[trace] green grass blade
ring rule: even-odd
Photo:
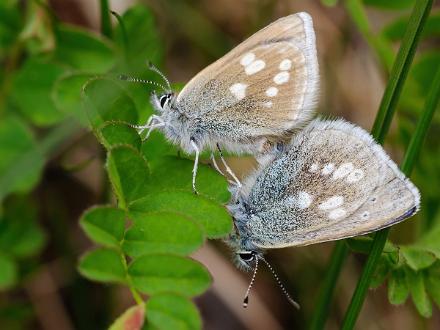
[[[432,6],[433,0],[418,0],[415,5],[403,39],[389,78],[372,130],[373,135],[379,143],[383,143],[390,126],[397,104],[399,98],[415,53],[420,36]]]
[[[113,35],[112,27],[111,22],[111,17],[110,13],[108,0],[100,0],[100,9],[101,29],[101,33],[105,36],[111,39]]]
[[[424,111],[421,118],[419,120],[414,134],[411,139],[406,153],[401,166],[402,171],[408,175],[410,174],[416,162],[429,127],[433,117],[435,111],[439,102],[440,92],[440,69],[438,69],[436,73],[427,97]]]
[[[399,51],[398,58],[395,65],[401,67],[403,71],[395,71],[394,67],[392,72],[401,73],[398,77],[391,76],[389,85],[401,86],[395,88],[393,93],[398,95],[390,95],[388,106],[384,111],[385,114],[383,124],[378,130],[379,140],[383,141],[390,124],[393,110],[396,104],[415,51],[418,39],[431,9],[432,5],[432,0],[418,0],[413,11],[402,45]],[[387,239],[389,228],[376,233],[373,243],[372,248],[344,318],[342,329],[346,330],[353,329],[365,299],[371,280],[373,274],[381,255]],[[412,137],[403,162],[401,168],[406,175],[410,175],[423,142],[426,135],[440,96],[439,89],[440,81],[439,74],[437,73],[426,102],[425,108],[417,125],[415,134]],[[408,68],[402,68],[402,64]],[[411,60],[407,60],[409,56]]]
[[[343,241],[337,241],[331,255],[328,269],[325,277],[323,283],[315,310],[310,325],[309,330],[319,330],[324,328],[326,319],[327,319],[335,285],[342,269],[343,264],[348,254],[348,248],[347,244]]]

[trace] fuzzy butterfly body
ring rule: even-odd
[[[204,134],[210,134],[209,138],[221,143],[227,150],[231,144],[253,145],[270,137],[285,137],[293,129],[301,127],[310,117],[314,109],[318,87],[318,66],[316,57],[315,40],[311,18],[308,14],[300,13],[280,19],[255,34],[222,58],[205,69],[193,78],[178,95],[175,101],[175,107],[189,118],[199,118],[199,123],[195,127],[194,137],[198,135],[200,141],[204,141]]]
[[[236,232],[231,238],[232,246],[238,251],[251,251],[257,253],[265,249],[306,245],[345,238],[364,234],[390,226],[411,216],[419,209],[420,199],[418,190],[404,175],[369,134],[362,129],[342,120],[332,121],[314,120],[289,143],[270,164],[263,166],[245,181],[239,198],[229,206],[235,220]]]
[[[168,90],[160,95],[153,94],[152,103],[157,111],[144,126],[138,126],[139,130],[160,128],[168,139],[188,153],[195,153],[196,159],[194,170],[193,187],[195,191],[195,177],[199,152],[204,149],[214,150],[218,148],[237,153],[250,153],[258,157],[273,150],[273,146],[289,137],[293,131],[303,126],[311,117],[314,111],[318,92],[319,78],[315,41],[312,19],[307,13],[297,13],[278,20],[253,35],[224,56],[197,74],[183,89],[178,95]],[[227,166],[227,172],[232,173]]]

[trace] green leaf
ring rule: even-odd
[[[156,168],[156,165],[159,166],[162,164],[162,157],[167,156],[176,156],[178,153],[178,149],[165,139],[164,134],[158,131],[154,131],[150,134],[149,138],[144,141],[141,148],[141,152],[151,165],[152,171]]]
[[[389,39],[394,41],[402,39],[407,25],[409,20],[409,16],[405,16],[399,18],[386,26],[384,28],[381,33]],[[440,33],[440,13],[433,13],[427,20],[426,25],[422,33],[422,36],[425,37],[438,36]]]
[[[432,267],[428,270],[428,273],[425,279],[425,281],[426,289],[430,296],[434,301],[439,309],[440,307],[440,263],[438,260],[437,263]]]
[[[35,142],[30,130],[22,121],[14,117],[3,117],[0,121],[0,201],[8,194],[12,192],[28,192],[39,180],[43,165],[43,157]],[[20,164],[23,166],[16,166]]]
[[[100,282],[107,282],[126,283],[126,272],[122,260],[123,256],[115,250],[103,248],[100,248],[86,253],[80,260],[78,268],[79,272],[85,277]]]
[[[44,246],[46,239],[44,232],[37,223],[37,209],[35,204],[28,198],[23,197],[21,198],[11,198],[6,201],[4,212],[0,220],[0,251],[4,251],[16,258],[23,258],[30,257],[39,253]]]
[[[196,330],[202,328],[202,322],[198,311],[195,305],[188,299],[179,295],[167,293],[153,296],[147,301],[146,308],[148,319],[148,321],[159,329],[164,330]]]
[[[59,65],[37,57],[29,57],[14,77],[11,95],[12,100],[26,117],[36,125],[41,126],[47,126],[55,124],[64,118],[65,114],[59,111],[55,106],[50,96],[52,88],[56,80],[65,72],[65,68]]]
[[[339,0],[321,0],[321,3],[326,6],[331,7],[333,7],[337,5],[338,1]]]
[[[66,114],[71,114],[83,124],[87,124],[87,119],[82,107],[81,96],[82,87],[91,77],[90,75],[81,73],[67,73],[58,78],[53,87],[51,95],[53,102],[58,110]]]
[[[172,253],[180,255],[187,255],[199,248],[203,243],[203,233],[199,225],[182,215],[162,212],[161,213],[143,214],[137,213],[133,214],[134,225],[126,232],[123,245],[123,251],[132,257],[137,257],[143,254],[150,253]]]
[[[146,61],[148,60],[158,65],[163,58],[162,39],[159,35],[156,29],[156,26],[152,12],[145,5],[134,5],[122,15],[122,20],[128,36],[128,49],[125,50],[129,66],[132,71],[145,71],[146,67]],[[123,39],[121,26],[119,24],[115,30],[115,40],[123,50],[126,46]]]
[[[232,229],[232,223],[231,218],[225,207],[218,204],[213,201],[201,196],[197,196],[190,192],[169,190],[156,193],[145,197],[136,201],[130,205],[130,213],[135,217],[142,216],[135,213],[166,212],[178,213],[188,217],[202,226],[207,237],[212,238],[219,238],[229,234]]]
[[[118,247],[124,236],[125,224],[125,211],[108,206],[102,206],[98,207],[94,207],[86,211],[80,219],[80,225],[91,240],[105,246]]]
[[[440,51],[432,51],[430,52],[426,52],[421,55],[418,60],[414,65],[411,72],[412,76],[419,85],[419,88],[422,95],[425,95],[427,90],[431,87],[434,81],[435,76],[433,73],[437,72],[440,68]]]
[[[396,305],[403,304],[406,300],[409,294],[409,289],[406,278],[405,271],[402,267],[398,267],[392,271],[388,281],[388,298],[391,304]]]
[[[92,33],[77,27],[61,24],[57,26],[56,37],[57,46],[55,52],[55,58],[59,61],[68,65],[75,69],[89,73],[105,73],[113,67],[115,63],[114,51],[110,43]]]
[[[122,315],[118,317],[115,321],[109,328],[109,330],[134,330],[141,329],[144,323],[145,319],[145,306],[142,304],[140,305],[133,306],[126,310]]]
[[[4,58],[6,52],[16,39],[18,35],[21,28],[21,21],[20,12],[18,6],[8,5],[2,1],[0,4],[0,58]]]
[[[18,275],[17,272],[17,266],[13,259],[5,255],[1,254],[0,255],[0,290],[2,290],[7,289],[11,287],[16,283]]]
[[[408,286],[409,286],[412,299],[417,310],[421,316],[428,318],[432,316],[432,305],[427,294],[425,287],[424,281],[424,277],[422,272],[416,272],[409,270],[406,273],[408,280]]]
[[[130,146],[126,145],[122,145],[111,149],[108,153],[106,166],[107,166],[108,173],[114,189],[122,208],[126,208],[132,202],[146,195],[148,187],[149,169],[147,163],[137,150]]]
[[[211,277],[207,270],[199,263],[191,259],[179,256],[163,254],[153,254],[141,256],[133,261],[128,268],[128,272],[136,289],[144,293],[152,295],[172,291],[187,296],[193,296],[198,295],[205,291],[209,286],[211,282]]]
[[[110,121],[120,121],[133,124],[137,124],[138,116],[136,107],[132,99],[120,85],[109,79],[104,79],[97,78],[88,81],[83,90],[83,103],[92,126],[92,127],[96,128],[100,126],[105,122]]]
[[[392,10],[399,9],[405,9],[413,6],[414,2],[414,0],[385,0],[387,1],[379,0],[362,0],[365,5],[376,7],[382,9]]]
[[[150,181],[149,187],[152,191],[151,193],[168,189],[185,190],[192,193],[192,171],[194,162],[191,160],[168,156],[169,157],[163,157],[157,160]],[[220,203],[226,203],[230,198],[230,194],[227,188],[227,182],[225,178],[212,169],[207,166],[201,165],[198,169],[196,181],[197,189],[199,193],[215,200]]]
[[[440,225],[438,224],[437,224],[416,241],[413,245],[414,247],[428,251],[434,254],[437,258],[438,259],[440,259],[440,239],[439,241],[440,233]]]
[[[406,261],[409,266],[414,270],[420,270],[428,267],[432,265],[436,261],[436,257],[428,251],[419,248],[415,246],[403,246],[400,250]]]
[[[106,148],[106,149],[110,149],[115,146],[122,144],[130,145],[136,149],[140,150],[142,142],[140,136],[134,128],[122,123],[110,122],[106,122],[100,129],[100,139]]]

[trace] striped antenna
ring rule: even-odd
[[[243,301],[243,308],[246,308],[248,305],[249,301],[249,297],[250,291],[254,283],[256,276],[258,268],[258,262],[259,258],[257,257],[255,258],[256,262],[252,278],[251,277],[251,281],[246,292],[245,297]]]
[[[300,309],[300,305],[294,300],[292,299],[282,283],[275,271],[269,263],[262,257],[261,256],[261,260],[265,263],[272,273],[276,281],[287,299],[295,308]]]
[[[171,92],[172,90],[169,80],[166,77],[152,62],[148,61],[147,64],[149,69],[154,72],[161,76],[162,78],[166,83],[168,87],[168,91]]]
[[[125,81],[139,83],[143,83],[152,85],[156,86],[160,88],[165,92],[168,92],[168,89],[167,89],[161,84],[154,81],[141,79],[140,78],[132,77],[121,74],[121,75],[118,76],[119,79]]]

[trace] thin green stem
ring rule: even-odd
[[[111,39],[112,39],[113,35],[113,32],[111,22],[111,17],[110,13],[108,0],[100,0],[100,4],[101,32],[103,35]]]
[[[427,96],[424,113],[423,111],[422,116],[419,120],[414,134],[413,134],[409,144],[408,149],[402,162],[401,168],[403,172],[409,174],[414,166],[414,164],[417,160],[419,154],[427,132],[433,117],[435,111],[439,102],[440,94],[440,69],[438,69],[435,75],[430,89]]]
[[[393,68],[389,82],[386,88],[379,113],[383,112],[382,126],[378,120],[373,128],[373,132],[377,132],[379,142],[383,142],[385,136],[387,132],[404,83],[410,66],[422,31],[432,6],[432,0],[417,0],[413,11]],[[378,263],[387,239],[389,229],[385,229],[375,234],[374,240],[366,264],[359,280],[351,301],[344,318],[342,329],[347,330],[353,329],[369,288],[372,276]],[[412,138],[401,166],[402,171],[409,176],[414,166],[418,154],[429,127],[430,122],[434,111],[437,105],[439,96],[438,87],[439,80],[437,75],[427,99],[426,105]]]
[[[413,59],[421,33],[428,17],[432,6],[433,0],[417,0],[412,13],[401,45],[392,69],[389,80],[387,85],[372,129],[372,133],[376,138],[379,143],[383,143],[390,126],[397,104],[399,98]]]
[[[123,20],[121,16],[117,13],[113,11],[111,11],[111,13],[117,20],[120,28],[122,41],[123,45],[123,52],[125,60],[126,62],[128,58],[129,40],[127,34],[125,25]]]
[[[325,279],[324,279],[320,294],[317,305],[316,305],[314,314],[310,324],[310,330],[318,330],[324,328],[326,319],[329,312],[331,302],[336,281],[342,269],[342,266],[348,254],[348,249],[347,244],[343,241],[337,241],[331,255],[331,256]]]
[[[128,267],[126,259],[124,254],[121,249],[119,252],[120,254],[121,261],[125,270],[127,282],[127,284],[131,293],[134,299],[138,305],[143,305],[144,303],[144,301],[141,296],[139,292],[135,289],[131,278],[128,273]]]
[[[344,4],[348,14],[353,22],[356,26],[367,42],[371,48],[375,50],[377,55],[385,68],[387,72],[390,72],[394,58],[394,54],[393,50],[387,41],[380,35],[375,35],[372,30],[369,23],[367,15],[361,0],[346,0]]]

